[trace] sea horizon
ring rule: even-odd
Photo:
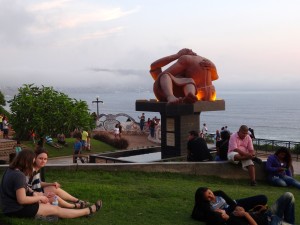
[[[237,131],[240,126],[244,124],[254,129],[256,137],[266,139],[290,141],[300,141],[300,119],[298,115],[300,115],[300,91],[246,91],[224,91],[218,93],[217,98],[225,101],[225,111],[203,112],[200,115],[200,130],[203,123],[207,124],[209,133],[214,133],[226,124],[232,133]],[[120,92],[116,91],[111,93],[102,93],[98,98],[105,103],[99,105],[99,113],[109,114],[126,113],[132,117],[138,122],[138,117],[142,112],[135,111],[135,101],[143,99],[147,100],[156,99],[152,91]],[[91,111],[96,113],[96,105],[92,105],[92,101],[96,99],[96,96],[88,93],[69,93],[70,96],[83,100],[87,102]],[[160,119],[160,113],[144,112],[147,119],[156,116]]]
[[[225,100],[225,111],[201,112],[200,117],[200,130],[203,123],[207,123],[208,133],[213,133],[225,126],[233,133],[237,131],[240,126],[244,124],[254,129],[256,137],[265,139],[291,141],[300,142],[300,91],[284,91],[280,90],[266,91],[242,91],[234,90],[230,91],[219,91],[216,98]],[[75,93],[71,90],[66,90],[62,92],[66,94],[71,98],[79,100],[86,101],[91,112],[97,112],[96,104],[91,101],[95,101],[97,96],[105,104],[99,104],[99,114],[112,114],[125,113],[132,117],[139,123],[138,117],[142,112],[135,111],[135,101],[143,99],[148,100],[156,98],[151,90],[137,90],[133,91],[123,91],[99,92],[77,91]],[[156,116],[160,119],[160,113],[145,112],[146,118],[152,118]],[[11,99],[13,96],[6,96],[6,100]]]

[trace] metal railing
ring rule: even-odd
[[[281,147],[285,147],[289,149],[292,154],[293,158],[299,159],[300,151],[300,142],[288,141],[277,140],[263,139],[257,138],[253,140],[253,144],[256,151],[262,152],[268,154],[274,153],[275,151]]]

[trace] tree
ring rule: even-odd
[[[0,91],[0,114],[9,115],[9,113],[5,110],[3,106],[7,105],[6,104],[5,98],[3,93]]]
[[[0,106],[5,106],[6,104],[5,98],[2,92],[0,90]]]
[[[69,98],[66,94],[56,91],[51,87],[43,87],[39,88],[31,84],[29,85],[24,85],[18,89],[18,93],[10,102],[11,115],[10,122],[18,137],[22,139],[28,139],[30,134],[32,131],[41,136],[47,135],[54,136],[60,133],[68,134],[76,128],[93,129],[95,124],[89,112],[87,104],[85,101],[78,100]]]

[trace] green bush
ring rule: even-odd
[[[77,131],[78,132],[75,132],[72,134],[73,138],[81,138],[82,136],[81,132]]]
[[[104,133],[99,133],[97,134],[96,134],[92,137],[95,139],[99,141],[101,141],[108,144],[110,143],[111,139],[109,135]]]
[[[129,145],[128,140],[123,138],[111,138],[108,134],[100,133],[98,134],[96,134],[92,137],[95,139],[101,141],[114,147],[117,149],[126,149]]]
[[[113,139],[113,144],[111,145],[118,149],[126,149],[129,145],[128,141],[126,140],[128,139],[121,138],[119,139]]]

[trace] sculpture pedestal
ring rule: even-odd
[[[200,131],[200,113],[204,111],[214,111],[225,110],[225,100],[207,101],[198,101],[193,104],[168,104],[165,102],[158,102],[155,100],[136,100],[136,111],[160,112],[161,118],[161,155],[162,159],[168,158],[172,157],[183,156],[187,154],[187,142],[188,132],[192,130]]]

